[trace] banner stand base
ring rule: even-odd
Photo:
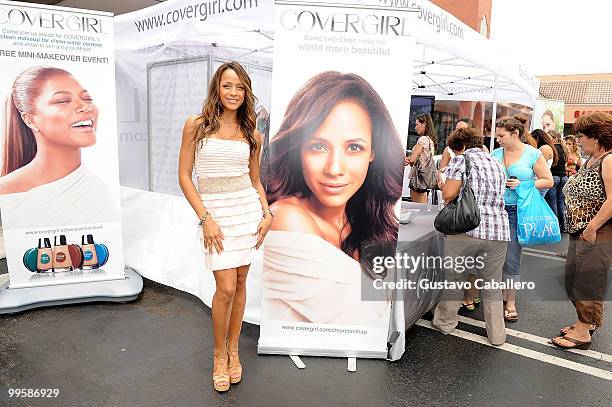
[[[362,358],[387,359],[387,351],[383,350],[379,351],[373,350],[353,351],[349,351],[341,349],[333,349],[297,348],[292,348],[290,349],[285,346],[275,346],[258,344],[257,354],[266,354],[279,355],[294,356],[292,355],[301,356],[336,357],[343,358]]]
[[[144,287],[142,277],[132,269],[126,268],[125,272],[126,278],[122,279],[94,282],[87,282],[75,284],[68,284],[40,287],[10,289],[8,280],[0,284],[0,314],[7,314],[19,312],[35,308],[89,302],[128,302],[136,299]]]

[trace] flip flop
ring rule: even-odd
[[[476,308],[474,302],[466,304],[463,302],[462,301],[461,307],[465,309],[470,312],[474,312]]]
[[[504,320],[510,322],[514,322],[518,321],[518,315],[516,310],[512,310],[504,309]]]
[[[551,339],[551,343],[556,346],[562,349],[568,350],[573,349],[587,350],[591,347],[592,341],[587,341],[585,342],[564,336],[562,337],[556,337]],[[570,342],[574,344],[573,346],[569,346],[563,345],[554,340],[558,338],[562,339]]]
[[[569,332],[570,331],[574,329],[574,327],[572,326],[566,326],[559,331],[561,335],[562,336],[567,335]],[[592,328],[594,329],[589,329],[589,332],[591,336],[593,335],[597,328]],[[595,325],[590,325],[593,326]]]

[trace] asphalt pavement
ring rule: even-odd
[[[209,308],[193,296],[145,279],[144,291],[137,300],[126,304],[100,303],[53,307],[0,316],[0,406],[284,406],[565,406],[608,406],[612,404],[611,374],[612,370],[612,314],[607,312],[604,326],[595,334],[591,352],[568,353],[547,345],[545,340],[576,317],[569,301],[537,298],[545,293],[521,293],[518,301],[519,321],[509,325],[508,343],[500,348],[488,347],[480,310],[471,314],[462,312],[462,321],[453,335],[444,335],[427,327],[427,316],[407,332],[406,352],[400,361],[358,360],[356,373],[347,372],[347,359],[303,357],[306,369],[298,370],[287,356],[256,355],[259,326],[244,324],[240,347],[245,379],[225,394],[217,394],[211,387],[212,352],[212,327]],[[563,259],[557,256],[567,242],[529,251],[524,258],[525,275],[540,285],[556,284],[563,271]],[[47,388],[60,390],[57,398],[8,398],[10,388]],[[6,263],[2,260],[0,273],[6,272]]]

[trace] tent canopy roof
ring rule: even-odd
[[[514,64],[490,41],[447,12],[426,0],[411,0],[408,7],[389,7],[386,0],[338,0],[334,3],[360,4],[412,17],[414,23],[412,27],[419,49],[413,65],[414,94],[435,95],[437,99],[490,101],[499,100],[533,106],[538,96],[539,81],[527,73],[524,67]],[[256,2],[244,2],[244,9],[219,12],[215,10],[196,8],[191,0],[174,0],[116,17],[115,30],[122,43],[117,44],[118,49],[138,49],[162,45],[179,48],[187,54],[201,54],[202,50],[210,46],[232,50],[240,56],[237,60],[246,60],[271,67],[274,30],[274,0],[260,0]]]

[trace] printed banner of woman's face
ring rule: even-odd
[[[314,232],[356,260],[360,259],[362,243],[379,243],[384,245],[397,240],[398,222],[393,209],[401,195],[403,171],[403,148],[389,113],[381,97],[364,78],[356,74],[327,71],[313,77],[297,91],[287,106],[282,124],[270,143],[271,158],[268,182],[268,200],[273,204],[291,203],[304,209],[311,219]]]
[[[63,162],[74,158],[75,154],[80,154],[80,149],[94,145],[96,141],[96,131],[99,112],[92,96],[75,77],[63,69],[50,67],[35,66],[27,69],[18,75],[13,82],[11,93],[7,98],[5,116],[6,120],[3,142],[4,149],[0,187],[3,193],[24,192],[39,184],[32,176],[32,167],[39,165],[53,166],[54,162]],[[40,171],[45,172],[45,168],[36,168]]]

